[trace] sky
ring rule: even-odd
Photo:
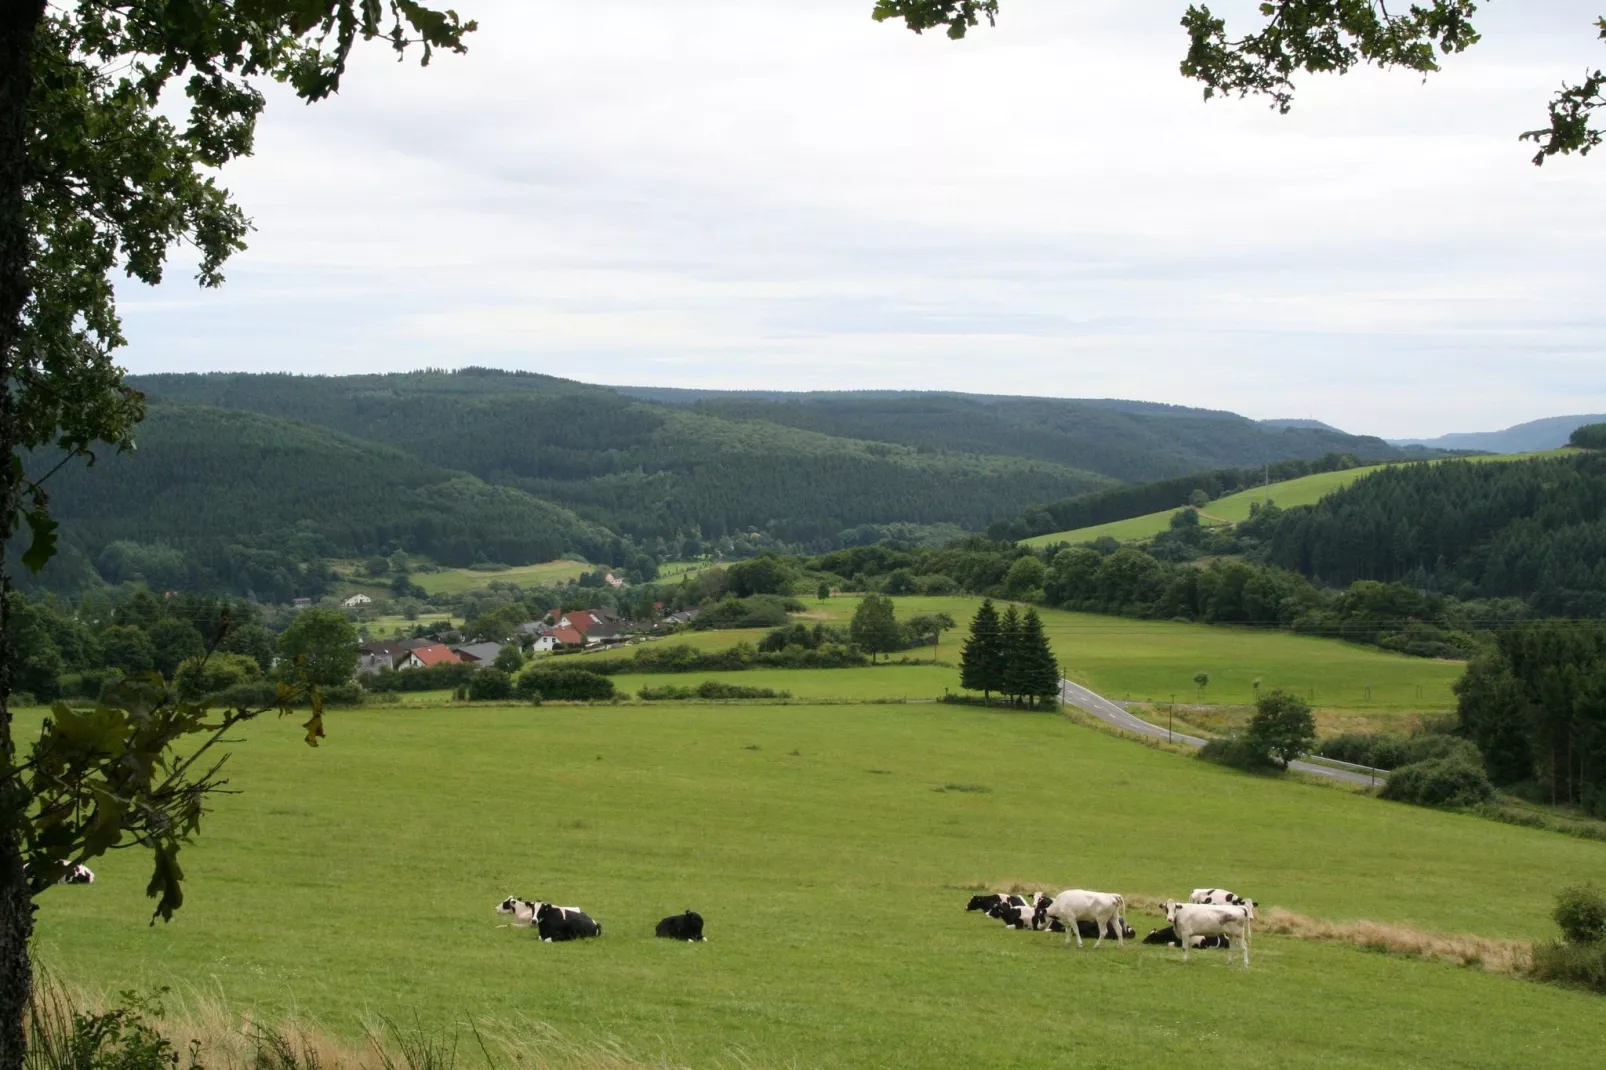
[[[181,254],[160,287],[119,287],[129,344],[119,359],[132,372],[228,370],[347,374],[486,364],[600,383],[733,389],[923,389],[1067,397],[1120,397],[1231,410],[1256,418],[1316,418],[1353,432],[1406,438],[1497,428],[1545,416],[1606,411],[1606,152],[1534,166],[1517,133],[1543,124],[1548,97],[1606,59],[1593,25],[1601,0],[1490,0],[1476,22],[1485,40],[1432,77],[1370,71],[1301,80],[1293,114],[1280,117],[1260,100],[1203,100],[1199,85],[1181,78],[1183,0],[1003,0],[1000,23],[958,42],[869,20],[870,0],[451,0],[481,25],[468,54],[402,65],[377,44],[359,55],[338,98],[309,107],[273,86],[253,155],[222,172],[256,229],[221,290],[199,290]],[[1248,29],[1255,4],[1230,0],[1210,6]]]

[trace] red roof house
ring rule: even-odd
[[[461,657],[447,645],[435,644],[411,650],[398,664],[397,668],[425,668],[443,664],[453,664],[461,662]]]

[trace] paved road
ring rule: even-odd
[[[1141,735],[1164,738],[1168,735],[1166,728],[1143,720],[1133,715],[1117,704],[1079,685],[1062,679],[1062,696],[1064,701],[1119,729]],[[1338,768],[1328,765],[1296,760],[1289,765],[1293,769],[1351,784],[1372,785],[1376,780],[1366,772]],[[1199,737],[1178,732],[1170,734],[1173,741],[1197,748],[1203,746],[1206,741]]]

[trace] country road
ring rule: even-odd
[[[1168,736],[1166,728],[1152,724],[1133,715],[1117,704],[1069,680],[1062,680],[1062,697],[1064,701],[1110,725],[1119,729],[1141,735],[1164,738]],[[1347,783],[1365,786],[1376,783],[1387,775],[1385,771],[1376,771],[1382,776],[1374,776],[1362,767],[1340,768],[1330,765],[1297,760],[1289,764],[1291,769]],[[1206,739],[1178,732],[1169,734],[1172,740],[1195,748],[1204,746]]]

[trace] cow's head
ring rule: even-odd
[[[509,896],[497,906],[496,911],[500,914],[516,914],[519,906],[523,901],[514,896]]]
[[[1180,903],[1173,899],[1168,899],[1162,905],[1162,910],[1166,920],[1174,925]]]
[[[980,910],[987,911],[997,904],[1000,898],[996,895],[973,895],[966,908],[967,912]]]
[[[1252,899],[1243,898],[1238,902],[1246,911],[1248,917],[1253,920],[1258,918],[1257,909],[1258,904]]]

